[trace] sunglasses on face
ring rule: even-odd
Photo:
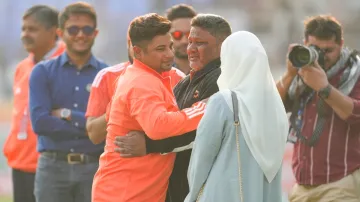
[[[91,36],[94,33],[95,29],[94,27],[88,26],[81,27],[77,26],[72,26],[67,28],[67,31],[69,35],[74,36],[78,35],[78,34],[80,31],[81,30],[83,34],[87,36]]]
[[[175,31],[171,33],[173,39],[177,40],[181,40],[184,35],[187,39],[189,36],[190,32]]]

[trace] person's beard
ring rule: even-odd
[[[177,47],[174,47],[174,56],[179,59],[188,59],[188,56],[186,52],[187,44],[183,44]],[[184,49],[185,51],[185,53],[181,53],[183,52],[179,50]]]
[[[73,42],[65,44],[67,45],[67,49],[74,53],[75,54],[79,55],[80,56],[84,56],[90,53],[93,45],[94,43],[94,41],[91,41],[88,45],[88,47],[86,49],[82,50],[77,50],[73,48]]]

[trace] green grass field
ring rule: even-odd
[[[9,196],[0,196],[0,202],[12,202],[12,198]]]

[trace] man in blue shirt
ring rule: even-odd
[[[74,3],[66,7],[59,17],[59,27],[58,34],[66,44],[66,52],[54,59],[39,63],[32,72],[30,79],[30,115],[33,128],[38,137],[38,149],[41,154],[39,159],[35,183],[35,196],[37,202],[55,202],[59,201],[90,202],[93,177],[98,167],[98,159],[103,150],[104,144],[93,145],[86,134],[86,121],[85,116],[91,83],[99,71],[107,65],[96,59],[91,52],[91,48],[98,33],[96,26],[96,13],[93,7],[86,3]]]

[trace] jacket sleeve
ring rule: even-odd
[[[63,120],[59,118],[55,117],[51,115],[52,108],[50,91],[46,71],[44,68],[45,67],[41,62],[35,66],[31,74],[30,79],[30,88],[29,92],[30,102],[30,116],[33,129],[36,134],[41,135],[60,134],[58,135],[69,134],[73,134],[81,136],[85,135],[84,129],[77,128],[69,122]]]
[[[161,140],[153,140],[145,136],[146,144],[146,149],[148,154],[151,153],[163,153],[176,152],[180,152],[188,149],[192,149],[193,141],[195,140],[196,134],[196,130],[189,132],[179,136],[168,138]]]
[[[129,93],[129,106],[130,115],[134,117],[148,137],[154,140],[164,139],[166,138],[183,134],[187,132],[195,130],[203,115],[205,108],[205,103],[201,102],[194,104],[191,108],[187,108],[180,111],[170,111],[167,109],[169,100],[165,100],[161,87],[155,82],[150,82],[145,85],[134,87]]]
[[[148,138],[146,138],[146,145],[147,153],[160,153],[179,152],[190,149],[192,149],[193,143],[195,139],[196,134],[196,130],[189,132],[179,136],[161,140],[152,140]],[[200,89],[205,89],[201,95],[199,99],[202,100],[208,98],[214,94],[219,91],[216,81],[218,77],[218,73],[210,77],[204,84]],[[178,94],[176,93],[181,91],[181,87],[179,84],[174,90],[175,95],[177,95]]]
[[[92,84],[89,99],[86,113],[85,117],[98,117],[103,115],[106,111],[107,105],[110,101],[111,97],[109,97],[108,92],[109,91],[108,86],[108,75],[110,74],[107,69],[101,69],[103,70],[99,71],[94,80]]]

